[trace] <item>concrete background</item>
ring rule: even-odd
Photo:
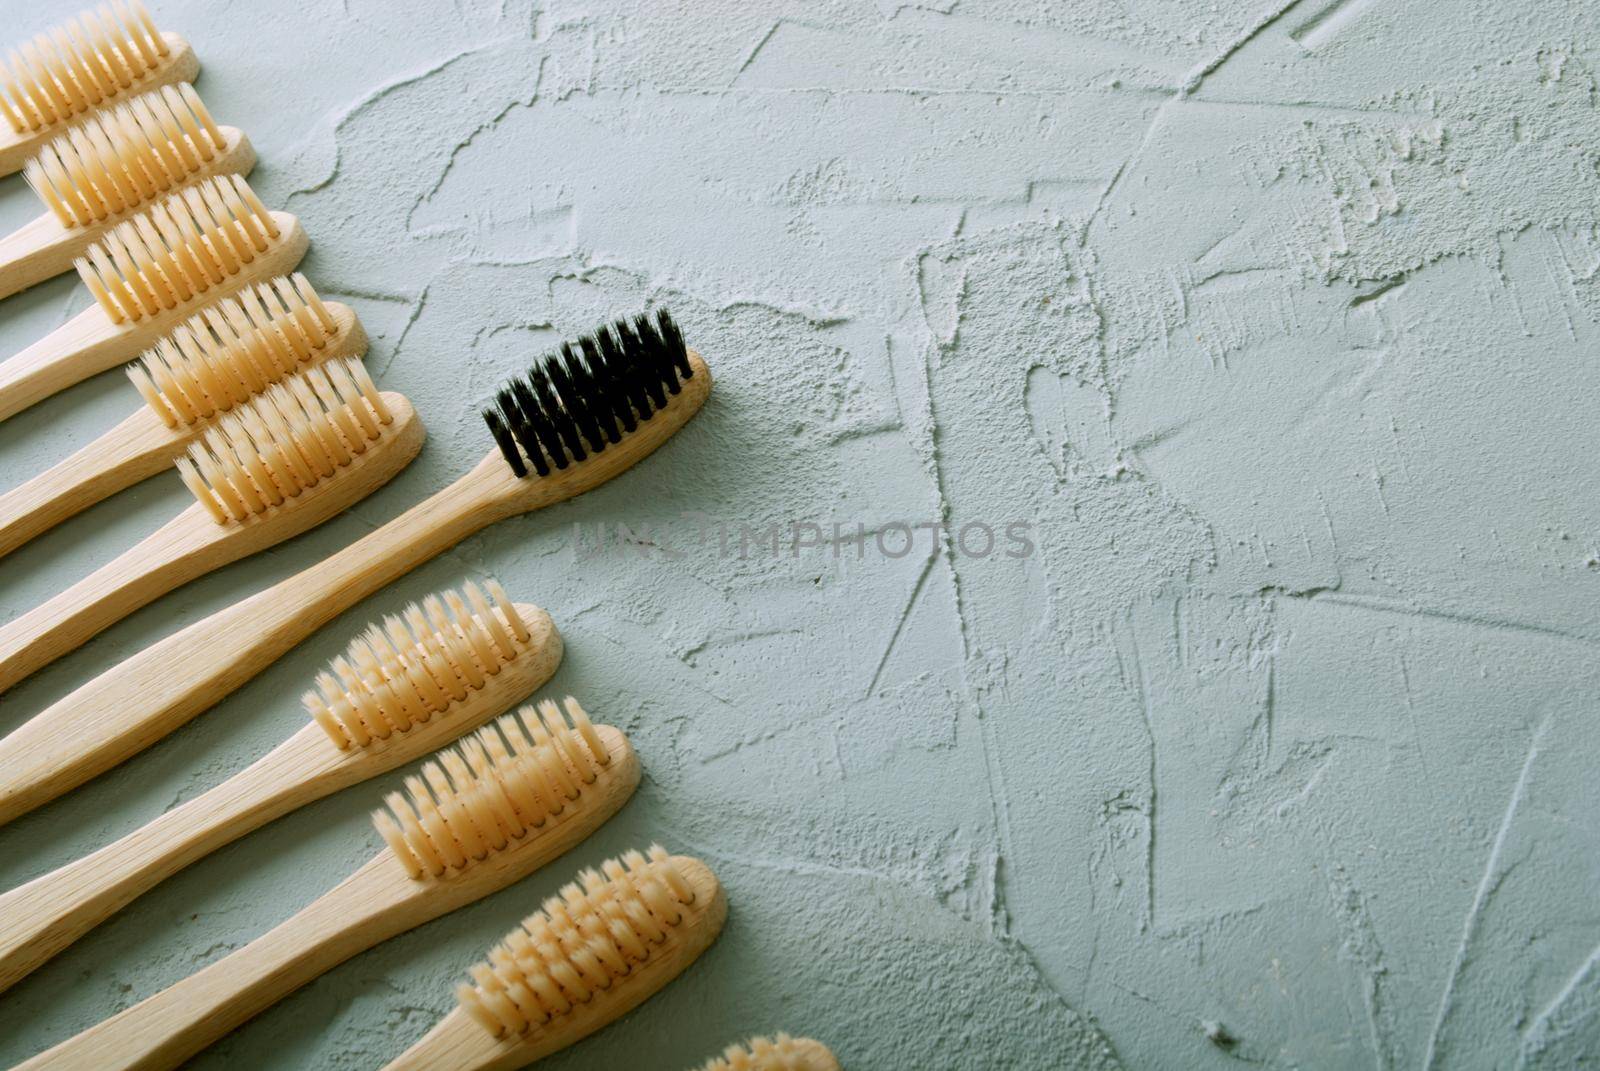
[[[152,640],[323,557],[458,476],[489,447],[475,407],[546,345],[649,303],[670,306],[719,376],[705,413],[652,462],[577,502],[494,527],[356,608],[161,746],[0,833],[0,885],[9,887],[75,858],[218,782],[304,723],[296,697],[360,624],[425,593],[489,574],[553,613],[570,651],[553,685],[632,734],[647,771],[636,801],[546,874],[353,959],[196,1060],[197,1068],[368,1068],[396,1054],[446,1011],[459,973],[580,865],[652,839],[707,858],[728,886],[733,914],[722,940],[683,980],[622,1022],[548,1066],[685,1068],[736,1037],[781,1027],[826,1038],[851,1068],[1577,1068],[1600,1052],[1600,782],[1596,777],[1600,569],[1600,234],[1600,42],[1584,3],[1339,0],[610,4],[403,0],[307,3],[159,0],[157,18],[196,43],[204,100],[255,140],[263,198],[305,219],[314,284],[358,308],[375,340],[370,369],[414,400],[432,430],[425,453],[393,484],[324,528],[163,599],[0,701],[5,730]],[[0,1062],[28,1056],[243,944],[327,889],[379,846],[366,817],[396,774],[291,815],[172,879],[0,999]],[[921,533],[909,555],[729,554],[694,544],[690,509],[730,525],[1032,522],[1036,554],[977,558]],[[187,503],[171,474],[116,497],[0,564],[0,613],[15,615],[115,555]],[[111,373],[0,425],[0,485],[16,484],[133,409],[132,387]],[[88,303],[67,277],[3,304],[0,351],[15,352]],[[575,561],[572,525],[622,521],[655,548]],[[71,15],[79,0],[11,5],[8,38]],[[20,178],[0,182],[0,228],[38,211]]]

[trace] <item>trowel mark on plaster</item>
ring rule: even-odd
[[[886,644],[876,664],[872,676],[861,698],[867,698],[875,692],[885,667],[899,640],[939,557],[936,550],[930,553],[912,586],[909,594],[897,617]]]
[[[930,830],[909,837],[880,835],[897,824],[890,818],[873,820],[838,809],[810,824],[811,837],[794,843],[797,854],[772,854],[771,845],[793,840],[791,811],[774,811],[752,829],[746,838],[729,841],[713,817],[699,812],[668,823],[658,831],[671,837],[672,842],[709,860],[783,876],[818,877],[834,880],[858,879],[916,897],[919,907],[926,905],[968,923],[983,925],[980,910],[988,905],[981,879],[991,855],[984,831],[959,825],[942,833]],[[781,792],[768,793],[782,802]]]
[[[1137,92],[1175,91],[1185,72],[1180,59],[1132,48],[1120,40],[1067,33],[1049,26],[903,8],[895,17],[879,24],[876,35],[789,17],[780,17],[757,34],[727,86],[738,91],[799,91],[903,93],[1016,91],[1019,80],[1027,89],[1042,84],[1046,90],[1117,82],[1116,88]],[[964,66],[966,77],[948,78],[947,71]],[[1006,56],[1004,64],[993,62],[996,56]]]
[[[1335,37],[1349,28],[1375,5],[1375,0],[1331,0],[1289,33],[1290,38],[1307,51],[1315,53]]]
[[[1453,999],[1456,986],[1471,955],[1472,947],[1484,909],[1505,876],[1501,858],[1517,811],[1527,794],[1532,768],[1539,754],[1540,743],[1552,717],[1548,715],[1533,732],[1526,755],[1489,853],[1482,875],[1466,917],[1424,1056],[1423,1071],[1430,1071],[1439,1066],[1442,1052],[1439,1042],[1445,1026],[1454,1008]]]
[[[1115,194],[1130,171],[1136,168],[1155,136],[1168,110],[1180,97],[1175,94],[1162,102],[1154,111],[1133,152],[1117,167],[1097,198],[1084,224],[1081,245],[1087,248]]]
[[[916,282],[923,321],[939,346],[950,347],[957,342],[960,319],[960,306],[966,291],[966,275],[964,266],[958,259],[929,252],[916,257]]]
[[[1396,662],[1402,688],[1402,694],[1407,721],[1414,749],[1423,778],[1431,785],[1433,781],[1426,757],[1426,752],[1416,718],[1414,691],[1403,644],[1396,640],[1395,645]]]
[[[437,195],[457,163],[461,153],[472,148],[479,137],[495,130],[516,110],[532,107],[538,101],[537,90],[530,98],[508,101],[501,109],[475,127],[452,147],[443,167],[432,184],[421,195],[412,213]],[[540,57],[539,72],[535,77],[536,86],[541,77],[546,57]]]
[[[1158,744],[1150,704],[1150,686],[1141,656],[1136,627],[1130,623],[1127,633],[1132,665],[1132,685],[1137,689],[1139,706],[1148,742],[1148,776],[1149,784],[1145,812],[1146,828],[1145,877],[1146,892],[1142,930],[1152,930],[1155,926],[1156,904],[1156,843],[1158,788]]]
[[[940,542],[940,553],[949,569],[954,603],[953,610],[962,647],[962,683],[968,694],[973,697],[982,747],[987,795],[998,842],[991,873],[992,895],[988,920],[991,932],[1009,934],[1009,917],[1004,879],[1004,860],[1013,850],[1014,841],[1009,810],[1009,794],[993,726],[982,700],[982,685],[972,679],[972,666],[979,653],[972,640],[963,601],[963,583],[955,562],[948,532]],[[948,493],[948,476],[941,454],[938,408],[934,400],[932,363],[938,358],[939,346],[936,341],[924,346],[924,360],[919,362],[926,409],[928,441],[928,464],[933,475],[941,522],[947,524],[951,514]],[[959,294],[965,291],[965,274],[963,270]],[[952,305],[952,342],[956,316]],[[925,300],[922,315],[927,315]]]
[[[439,74],[464,59],[494,46],[494,41],[459,51],[420,72],[404,76],[382,85],[369,93],[335,118],[330,126],[333,143],[333,160],[326,174],[306,185],[299,186],[287,192],[285,202],[291,206],[295,197],[314,193],[328,186],[338,177],[342,163],[341,131],[346,124],[391,94],[404,88],[424,81]]]
[[[751,66],[762,51],[785,24],[786,19],[780,18],[773,22],[758,39],[736,68],[730,81],[730,85],[736,85],[744,74]]]
[[[1600,639],[1545,625],[1485,614],[1414,605],[1372,596],[1346,594],[1330,589],[1320,589],[1301,594],[1284,592],[1293,597],[1303,597],[1336,606],[1367,612],[1411,617],[1460,625],[1468,628],[1510,632],[1579,646],[1592,651],[1600,647]]]
[[[1248,755],[1254,755],[1253,773],[1258,774],[1265,769],[1271,758],[1277,713],[1277,659],[1275,651],[1266,656],[1266,670],[1260,709],[1235,751],[1230,757],[1217,785],[1218,793],[1226,790],[1230,783],[1240,772],[1240,765]]]
[[[1389,1071],[1395,1061],[1390,1040],[1395,1028],[1393,1011],[1386,1002],[1384,986],[1388,972],[1371,913],[1365,899],[1349,878],[1341,864],[1333,863],[1330,867],[1329,892],[1333,900],[1336,920],[1343,938],[1340,955],[1355,966],[1360,973],[1358,980],[1367,1021],[1375,1071]]]
[[[1578,1066],[1586,1053],[1590,1055],[1600,1050],[1600,946],[1597,946],[1556,996],[1525,1031],[1520,1045],[1516,1066],[1517,1071],[1531,1071],[1548,1066],[1553,1070]]]
[[[1110,430],[1107,394],[1099,386],[1083,382],[1078,376],[1058,371],[1042,362],[1028,368],[1026,375],[1025,402],[1034,437],[1060,482],[1065,482],[1075,468],[1086,468],[1093,475],[1107,474],[1115,465],[1116,451]]]
[[[1247,45],[1272,26],[1301,0],[1282,0],[1264,13],[1255,24],[1212,59],[1194,68],[1186,77],[1180,89],[1180,96],[1186,96],[1194,93],[1200,88],[1204,80],[1219,69]]]

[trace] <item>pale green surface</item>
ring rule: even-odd
[[[547,874],[351,961],[215,1047],[198,1068],[369,1068],[394,1055],[447,1010],[459,972],[579,866],[653,839],[706,858],[728,885],[733,914],[722,941],[670,992],[548,1066],[682,1068],[749,1033],[783,1028],[827,1039],[853,1071],[938,1067],[1575,1068],[1600,1050],[1600,783],[1594,776],[1600,550],[1598,45],[1584,4],[1358,0],[821,5],[486,2],[162,3],[156,17],[196,43],[206,102],[256,142],[261,196],[302,216],[315,246],[306,271],[323,292],[355,304],[374,338],[373,373],[414,400],[432,431],[425,453],[391,486],[323,529],[166,598],[0,700],[7,729],[150,641],[324,556],[465,471],[489,446],[474,409],[543,346],[649,302],[671,306],[719,376],[705,414],[644,469],[552,513],[501,524],[357,607],[163,745],[0,833],[0,887],[49,871],[217,783],[303,723],[296,696],[360,624],[428,592],[488,574],[551,611],[569,644],[556,684],[632,734],[647,772],[635,803]],[[393,775],[294,814],[171,880],[0,999],[0,1063],[14,1062],[165,986],[285,918],[378,849],[366,817]],[[1025,562],[917,550],[905,558],[718,558],[679,517],[699,508],[731,523],[1033,520],[1040,553]],[[0,614],[16,614],[123,550],[186,503],[170,474],[117,497],[0,564]],[[131,411],[134,391],[113,373],[0,425],[0,486],[29,476]],[[3,303],[0,353],[15,352],[87,302],[70,277]],[[687,546],[685,557],[572,559],[571,524],[619,520]],[[1,33],[14,38],[75,11],[75,1],[10,3]],[[0,181],[0,229],[37,211],[20,178]]]

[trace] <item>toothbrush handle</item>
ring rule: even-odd
[[[138,208],[70,228],[64,226],[54,214],[46,212],[0,240],[0,299],[9,296],[55,276],[72,270],[75,259],[119,224],[137,214]],[[204,144],[213,155],[199,167],[182,178],[182,185],[190,185],[221,174],[249,174],[256,162],[255,151],[241,130],[221,125],[222,146],[213,148],[209,138]]]
[[[319,783],[339,759],[315,725],[305,727],[255,763],[228,780],[97,851],[0,895],[0,993],[10,987],[89,930],[159,883],[199,859],[320,794]]]
[[[137,357],[199,309],[261,281],[292,271],[304,255],[310,241],[296,216],[275,211],[271,214],[280,232],[270,245],[237,271],[192,299],[137,321],[114,323],[100,305],[90,307],[28,348],[0,364],[0,421],[74,384]]]
[[[84,685],[0,740],[0,824],[23,814],[144,749],[230,693],[331,618],[378,589],[503,516],[516,512],[516,481],[497,455],[491,455],[463,478],[387,524],[311,568],[161,640]]]
[[[238,556],[232,530],[215,522],[198,504],[193,504],[137,545],[37,607],[0,626],[0,691],[4,691],[36,670],[71,651],[128,614],[174,588]]]
[[[0,556],[4,556],[47,530],[118,491],[159,473],[181,454],[193,437],[189,430],[168,428],[145,406],[107,433],[41,474],[0,495]]]
[[[49,278],[72,270],[75,257],[81,254],[89,239],[80,244],[74,241],[76,232],[65,227],[55,215],[47,212],[0,239],[0,298],[10,296]],[[97,228],[96,237],[104,230]]]
[[[498,1039],[458,1007],[451,1011],[422,1038],[398,1057],[383,1067],[382,1071],[507,1071],[525,1066],[530,1060],[511,1039]]]
[[[152,1071],[176,1066],[303,985],[357,953],[457,906],[450,886],[412,881],[390,853],[385,850],[315,902],[256,940],[177,983],[22,1064],[17,1069],[67,1071]]]
[[[95,305],[83,311],[38,341],[0,364],[0,421],[82,380],[132,358],[161,337],[161,331],[151,332],[145,324],[115,324],[100,306]]]

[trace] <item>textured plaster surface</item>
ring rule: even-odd
[[[407,0],[306,3],[161,0],[157,16],[195,42],[212,111],[249,131],[263,159],[255,188],[306,221],[312,280],[365,318],[379,381],[412,397],[432,431],[425,453],[391,485],[323,528],[163,599],[0,700],[6,730],[148,642],[330,553],[466,470],[488,445],[474,408],[546,344],[647,304],[670,305],[719,377],[704,415],[642,469],[567,506],[495,526],[348,613],[146,755],[0,832],[0,885],[16,885],[106,843],[241,768],[303,722],[296,696],[361,623],[430,591],[489,574],[554,614],[570,652],[554,684],[632,734],[647,772],[635,802],[551,871],[342,965],[208,1051],[196,1068],[370,1068],[397,1053],[447,1010],[459,972],[580,865],[652,839],[705,857],[727,883],[733,912],[722,941],[672,989],[549,1067],[685,1067],[733,1038],[780,1027],[828,1040],[849,1068],[1578,1068],[1600,1053],[1600,619],[1600,46],[1589,5],[1573,2],[1306,0],[622,4]],[[18,1060],[173,982],[288,917],[378,848],[366,817],[393,775],[297,812],[172,879],[0,999],[0,1063]],[[735,524],[1032,521],[1036,555],[974,558],[922,531],[911,555],[729,555],[693,545],[689,509]],[[0,564],[0,614],[15,615],[110,558],[186,503],[169,475],[117,497]],[[0,485],[12,485],[106,429],[135,405],[127,382],[108,374],[0,425]],[[0,307],[0,351],[14,352],[87,304],[82,286],[63,278]],[[572,525],[622,521],[652,535],[630,552],[575,561]],[[73,12],[77,1],[11,2],[4,28],[14,38]],[[0,183],[5,230],[37,211],[19,178]]]

